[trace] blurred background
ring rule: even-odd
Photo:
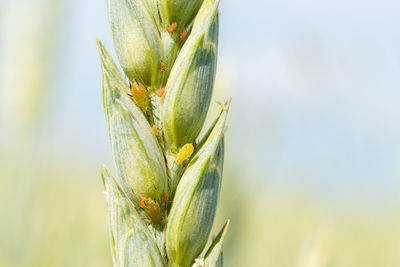
[[[400,103],[400,2],[392,0],[371,1],[351,0],[324,1],[308,0],[223,0],[221,4],[219,62],[215,95],[215,101],[223,101],[229,96],[233,97],[226,143],[225,169],[222,193],[215,230],[221,227],[226,218],[231,218],[231,226],[224,252],[226,266],[321,267],[377,267],[400,266]],[[1,0],[0,8],[0,266],[97,266],[111,266],[106,217],[106,208],[99,170],[102,163],[113,167],[105,120],[102,109],[100,63],[95,44],[95,36],[100,38],[115,58],[107,17],[105,1],[81,0]],[[218,106],[214,103],[209,114],[212,119]]]

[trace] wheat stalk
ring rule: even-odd
[[[224,154],[224,137],[225,123],[230,101],[221,105],[220,115],[205,134],[200,136],[210,103],[215,79],[218,40],[218,0],[108,0],[107,5],[114,43],[119,62],[127,78],[123,76],[101,42],[97,41],[102,63],[103,77],[103,105],[109,129],[112,151],[118,172],[116,180],[104,166],[102,174],[108,206],[111,247],[114,266],[222,266],[222,246],[229,224],[229,220],[208,248],[206,248],[216,212],[221,184]]]

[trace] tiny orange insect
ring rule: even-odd
[[[166,63],[162,62],[161,63],[161,69],[164,73],[167,69],[167,67]]]
[[[169,196],[167,195],[169,194],[164,194],[164,202],[167,203],[168,203]]]
[[[145,208],[146,204],[146,199],[144,196],[141,201],[140,206],[142,209]]]
[[[184,28],[180,35],[180,41],[182,41],[186,38],[187,34],[187,30],[185,29]]]
[[[164,96],[165,92],[165,87],[164,87],[162,88],[161,88],[158,94],[158,98],[159,96],[160,98]]]
[[[170,33],[171,33],[176,29],[177,25],[177,24],[178,23],[174,22],[169,26],[168,31]]]
[[[155,136],[158,136],[158,129],[156,125],[153,125],[152,127],[153,133],[154,131]]]

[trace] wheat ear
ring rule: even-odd
[[[106,167],[101,170],[108,207],[109,225],[113,263],[115,267],[136,266],[169,266],[173,267],[200,266],[222,266],[222,246],[229,224],[229,219],[211,244],[206,248],[216,212],[220,192],[224,155],[224,131],[230,100],[221,105],[220,115],[205,133],[200,135],[209,107],[213,91],[217,60],[219,17],[217,0],[108,0],[107,4],[114,45],[123,75],[100,41],[96,40],[101,58],[103,87],[103,104],[108,126],[113,156],[118,172],[116,178],[112,177]]]

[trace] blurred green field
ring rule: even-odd
[[[400,244],[399,217],[373,213],[366,210],[348,208],[341,212],[328,210],[306,197],[288,193],[277,196],[242,186],[244,177],[234,177],[235,170],[226,169],[221,200],[214,232],[221,226],[226,217],[231,219],[231,226],[225,249],[225,266],[243,266],[306,267],[321,266],[344,267],[356,266],[369,267],[385,267],[400,266]],[[38,161],[38,155],[18,154],[6,158],[2,152],[0,188],[1,213],[0,230],[0,266],[20,267],[31,266],[45,267],[80,266],[111,266],[106,220],[106,207],[100,179],[95,167],[84,167],[81,160],[64,160],[42,155]]]

